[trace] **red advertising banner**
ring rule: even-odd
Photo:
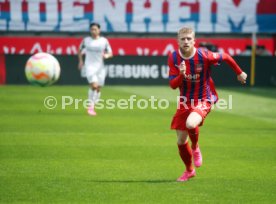
[[[82,39],[81,37],[0,37],[0,54],[31,54],[39,52],[46,52],[59,55],[76,55],[78,50],[79,45]],[[175,49],[177,49],[177,42],[175,38],[108,38],[109,41],[113,50],[114,55],[153,56],[164,56]],[[197,47],[203,42],[212,44],[218,47],[218,51],[226,52],[231,55],[238,55],[244,51],[247,45],[251,45],[251,38],[197,38],[196,43]],[[265,47],[269,53],[273,54],[275,50],[274,38],[263,38],[258,40],[258,45],[261,45]]]

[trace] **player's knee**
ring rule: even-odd
[[[177,131],[177,144],[180,145],[185,144],[187,142],[188,138],[188,132],[186,131]]]
[[[94,85],[91,85],[91,89],[94,91],[96,91],[98,87]]]
[[[194,121],[187,121],[186,123],[186,127],[189,129],[194,129],[199,125]]]
[[[196,112],[192,112],[188,117],[186,123],[186,127],[189,129],[193,129],[197,127],[201,123],[203,119],[201,115]]]
[[[186,143],[187,142],[187,138],[178,138],[177,140],[177,144],[180,145],[182,145]]]

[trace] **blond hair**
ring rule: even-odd
[[[181,34],[186,33],[184,34],[188,33],[188,34],[192,33],[195,38],[195,33],[193,29],[190,27],[184,27],[180,29],[179,29],[177,34],[178,38]]]

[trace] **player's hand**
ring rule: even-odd
[[[109,58],[109,54],[108,53],[104,53],[103,56],[104,59],[108,59]]]
[[[238,81],[242,82],[240,83],[242,84],[246,84],[247,74],[244,72],[241,73],[241,74],[237,76]]]
[[[78,68],[80,71],[83,67],[83,61],[79,61]]]
[[[182,61],[179,67],[180,73],[180,74],[185,75],[186,71],[186,68],[185,61]]]

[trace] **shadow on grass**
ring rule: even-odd
[[[177,180],[89,180],[89,182],[98,183],[148,183],[153,184],[157,183],[155,184],[166,183],[179,183],[175,181]]]

